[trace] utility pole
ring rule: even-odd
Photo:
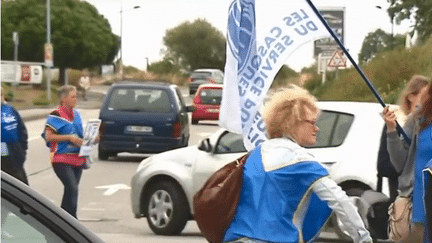
[[[45,63],[47,70],[47,97],[50,102],[51,100],[51,74],[52,58],[51,61],[47,60],[47,55],[51,54],[51,59],[53,53],[48,53],[46,52],[52,51],[51,43],[51,38],[50,13],[50,0],[46,0],[46,18],[47,34],[46,39],[47,43],[45,47]],[[51,50],[47,50],[47,49],[51,49]]]

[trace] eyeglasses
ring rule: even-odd
[[[316,122],[318,121],[314,120],[303,120],[308,123],[309,123],[314,126],[316,126]]]

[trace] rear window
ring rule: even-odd
[[[191,74],[191,78],[195,80],[198,79],[207,79],[211,76],[211,72],[194,72]]]
[[[108,110],[135,111],[154,112],[158,112],[162,113],[171,111],[171,103],[167,91],[158,89],[153,89],[137,88],[133,89],[127,88],[118,88],[113,91],[109,101]]]
[[[220,105],[222,96],[222,89],[201,89],[200,93],[199,94],[201,98],[202,104],[215,105]]]

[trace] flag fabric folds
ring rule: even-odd
[[[257,146],[266,139],[265,125],[260,111],[264,99],[271,85],[276,74],[292,53],[301,46],[313,40],[331,36],[322,23],[305,0],[234,0],[229,8],[227,34],[227,52],[225,69],[224,84],[219,121],[219,125],[232,132],[242,134],[244,139],[245,147],[250,150]]]

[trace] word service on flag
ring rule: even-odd
[[[271,85],[276,74],[292,53],[302,45],[320,38],[331,36],[315,13],[304,0],[293,0],[289,1],[275,0],[234,0],[230,7],[229,12],[227,34],[227,53],[225,70],[224,85],[219,122],[221,126],[235,133],[243,134],[245,146],[249,151],[267,139],[265,126],[260,111],[264,99]]]

